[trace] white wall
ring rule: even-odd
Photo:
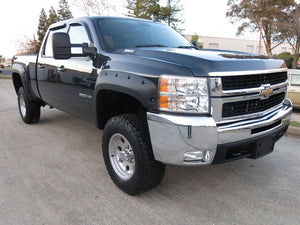
[[[208,36],[199,36],[199,41],[204,44],[204,48],[209,49],[218,49],[229,50],[245,52],[249,53],[258,54],[259,46],[259,41],[253,40],[234,39],[232,38],[210,37]],[[288,52],[293,53],[291,46],[287,43],[282,43],[282,44],[273,49],[272,52],[274,54],[279,54],[283,52]],[[266,55],[267,55],[264,44],[263,40],[262,39],[261,50],[261,54]],[[185,35],[185,37],[189,40],[191,40],[192,35]]]

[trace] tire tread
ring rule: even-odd
[[[38,102],[32,101],[29,99],[23,87],[20,87],[18,91],[18,103],[20,114],[22,119],[25,123],[30,124],[36,123],[39,121],[40,117],[40,105]],[[27,116],[23,117],[21,112],[20,105],[19,101],[20,95],[23,95],[26,107],[26,115]]]
[[[109,171],[111,176],[113,180],[122,190],[131,195],[135,195],[144,192],[153,188],[157,186],[161,181],[163,177],[165,169],[165,165],[155,160],[152,150],[150,140],[146,118],[138,114],[124,114],[112,118],[108,121],[105,127],[103,135],[105,139],[107,129],[109,129],[115,126],[120,126],[125,128],[130,134],[137,138],[138,145],[139,147],[138,151],[141,156],[142,160],[142,169],[141,180],[137,183],[135,188],[126,188],[126,184],[120,186],[118,182],[114,180],[114,175]],[[105,141],[103,141],[103,149],[105,149]],[[106,165],[109,160],[105,159]]]

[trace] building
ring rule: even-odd
[[[209,36],[199,36],[199,42],[203,43],[203,48],[208,49],[217,49],[228,50],[244,52],[256,54],[260,53],[259,52],[259,41],[253,40],[236,39],[232,38],[211,37]],[[277,55],[283,52],[288,52],[292,54],[293,54],[293,51],[291,47],[288,43],[283,43],[278,46],[272,50],[272,53]],[[265,46],[262,39],[261,50],[261,54],[263,55],[267,55],[266,51]],[[192,36],[193,35],[185,35],[185,37],[189,40],[191,40]]]

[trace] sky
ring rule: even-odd
[[[16,54],[19,42],[24,40],[27,37],[33,37],[37,29],[39,16],[42,8],[44,8],[47,13],[52,5],[57,10],[59,0],[2,0],[1,2],[0,25],[0,54],[7,58],[10,58]],[[183,34],[196,34],[204,36],[224,37],[235,38],[236,36],[237,25],[232,25],[227,17],[226,19],[227,4],[227,0],[181,0],[181,3],[184,9],[182,13],[182,18],[184,21],[183,27],[184,29]],[[115,16],[123,16],[127,12],[124,8],[126,0],[108,0],[110,4],[116,4],[116,10],[109,9],[109,12],[104,12],[104,15]],[[72,4],[73,0],[68,0],[74,17],[87,16],[78,7]],[[251,39],[258,39],[258,35],[249,33],[242,37],[238,38]],[[160,0],[159,4],[164,5],[165,0]]]

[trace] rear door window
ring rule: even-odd
[[[300,74],[292,74],[291,79],[291,85],[294,86],[300,86]]]
[[[60,29],[50,30],[48,34],[47,38],[44,44],[42,54],[43,57],[53,57],[53,50],[52,41],[53,33],[60,32],[66,32],[66,28],[62,28]]]
[[[47,38],[44,49],[43,54],[46,57],[53,57],[53,52],[52,41],[53,31],[50,31]]]

